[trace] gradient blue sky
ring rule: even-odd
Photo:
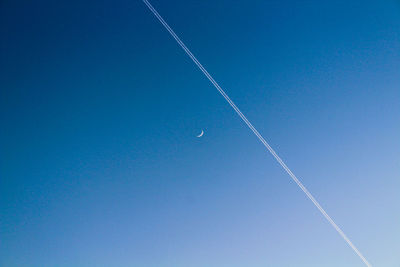
[[[163,28],[142,2],[137,0],[99,1],[6,1],[0,3],[0,149],[0,265],[8,267],[65,266],[213,267],[304,266],[364,266],[361,261],[263,147],[255,137]],[[211,1],[158,1],[150,1],[193,52],[319,201],[371,263],[375,266],[400,266],[400,5],[398,1]],[[202,128],[205,132],[204,138],[195,138]]]

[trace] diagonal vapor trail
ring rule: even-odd
[[[355,246],[340,228],[326,212],[312,195],[283,161],[272,148],[246,117],[233,102],[229,97],[214,79],[191,52],[175,33],[154,8],[147,0],[142,0],[161,23],[177,42],[186,53],[214,86],[218,91],[235,111],[273,156],[282,167],[289,175],[292,179],[300,188],[313,203],[333,227],[367,266],[372,267],[372,266],[362,254]]]

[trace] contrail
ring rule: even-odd
[[[229,97],[214,79],[191,52],[175,33],[154,8],[147,0],[143,0],[143,1],[151,11],[187,54],[197,66],[215,87],[235,111],[263,144],[278,162],[294,181],[314,204],[322,214],[328,221],[347,243],[360,258],[364,262],[367,267],[373,267],[355,246],[345,234],[333,220],[326,212],[317,201],[295,175],[288,167],[251,123],[246,117],[233,102]]]

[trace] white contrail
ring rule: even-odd
[[[198,67],[214,86],[241,118],[252,131],[278,162],[294,181],[314,204],[322,214],[347,243],[360,258],[364,262],[366,266],[370,267],[372,266],[333,220],[326,212],[317,201],[300,181],[287,166],[261,135],[255,128],[224,91],[202,65],[186,46],[175,33],[159,14],[154,8],[147,0],[143,0],[143,1],[151,11],[182,48]]]

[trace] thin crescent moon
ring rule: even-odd
[[[200,134],[195,137],[198,137],[199,138],[203,136],[204,133],[203,129]]]

